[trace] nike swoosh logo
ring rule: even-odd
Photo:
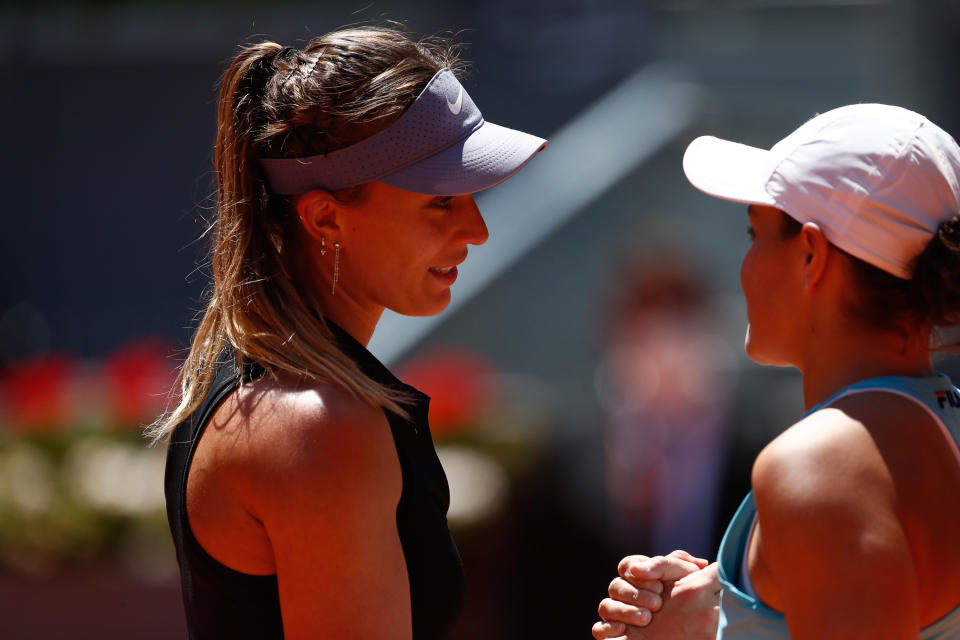
[[[464,88],[460,87],[457,99],[453,104],[447,98],[447,105],[450,111],[454,115],[458,115],[462,109],[463,95],[463,89]]]

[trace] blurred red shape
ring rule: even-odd
[[[419,356],[402,367],[398,377],[402,380],[430,396],[429,420],[432,433],[436,436],[452,435],[475,426],[477,420],[492,408],[496,395],[492,366],[479,356],[462,348],[445,348]]]
[[[111,423],[138,428],[142,423],[151,421],[165,409],[169,392],[176,376],[169,355],[172,349],[160,340],[144,339],[124,346],[110,355],[103,364],[103,373],[107,389]]]
[[[8,364],[0,374],[0,390],[7,426],[13,431],[54,431],[68,426],[76,416],[77,406],[74,391],[74,383],[77,372],[77,363],[70,357],[63,355],[49,355]]]

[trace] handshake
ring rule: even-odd
[[[675,551],[666,556],[649,557],[640,555],[626,556],[618,565],[618,576],[609,584],[609,597],[602,600],[599,606],[600,621],[593,625],[593,637],[599,640],[713,640],[716,636],[718,623],[720,586],[717,575],[717,564],[692,556],[684,551]]]

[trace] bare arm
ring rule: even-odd
[[[753,485],[758,511],[760,544],[755,550],[756,563],[765,567],[772,579],[772,588],[758,594],[785,614],[792,639],[910,639],[918,636],[918,609],[915,574],[909,542],[896,513],[897,492],[875,438],[863,425],[835,408],[815,413],[779,437],[760,454],[753,470]]]
[[[322,402],[306,393],[284,419],[284,428],[274,430],[276,441],[266,446],[247,490],[251,512],[262,521],[274,552],[285,637],[294,640],[313,638],[368,637],[408,640],[412,633],[408,576],[396,525],[396,508],[402,485],[401,473],[389,426],[382,412],[336,393],[326,393]],[[370,599],[373,592],[390,595]]]

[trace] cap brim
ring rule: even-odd
[[[463,140],[439,153],[379,179],[387,185],[413,192],[432,195],[454,195],[477,192],[491,187],[505,180],[517,172],[537,153],[547,146],[547,140],[488,122],[484,123]]]
[[[773,168],[770,151],[708,136],[701,136],[690,143],[683,157],[683,171],[692,185],[709,195],[726,200],[748,204],[775,205],[775,201],[765,189]]]

